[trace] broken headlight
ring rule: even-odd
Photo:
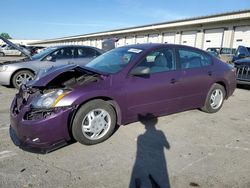
[[[40,95],[33,99],[33,101],[31,103],[32,107],[35,108],[48,108],[59,107],[63,106],[58,104],[58,103],[63,97],[69,93],[69,91],[65,91],[61,89],[57,90],[51,91],[50,92],[43,94]]]

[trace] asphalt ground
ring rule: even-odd
[[[208,114],[198,110],[194,110],[129,124],[121,127],[105,142],[92,146],[87,146],[76,143],[67,146],[45,155],[32,153],[21,150],[13,144],[9,136],[9,106],[17,90],[0,86],[0,188],[6,188],[19,187],[23,188],[38,187],[47,187],[120,188],[125,188],[136,183],[149,188],[154,180],[162,187],[169,185],[174,188],[197,187],[216,187],[220,188],[237,187],[250,188],[250,89],[246,87],[237,88],[233,96],[226,100],[223,107],[218,113]],[[130,176],[139,171],[146,171],[147,173],[135,180]]]

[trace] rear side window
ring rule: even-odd
[[[179,49],[179,57],[181,69],[199,68],[200,67],[208,66],[212,64],[211,58],[207,55],[204,53],[190,49]]]
[[[78,48],[78,58],[90,58],[95,57],[100,55],[100,53],[93,49],[89,48]]]

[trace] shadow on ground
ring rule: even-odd
[[[145,116],[139,116],[138,118],[141,123],[145,126],[145,133],[140,135],[137,140],[137,149],[136,158],[133,169],[130,182],[130,188],[169,188],[170,186],[168,173],[167,166],[167,162],[164,153],[164,148],[171,149],[167,139],[162,131],[156,129],[155,125],[158,123],[158,119],[154,117],[150,114],[149,114]]]

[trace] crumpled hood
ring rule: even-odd
[[[25,49],[20,47],[8,40],[3,37],[0,36],[1,41],[2,40],[7,44],[11,46],[17,50],[19,51],[30,59],[31,59],[31,55],[29,51]]]

